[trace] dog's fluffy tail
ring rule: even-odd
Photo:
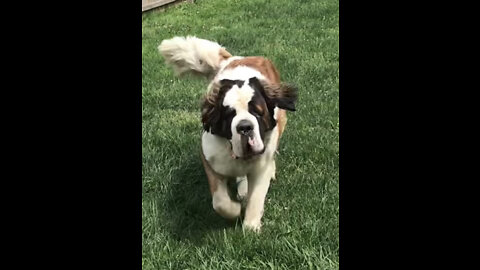
[[[174,38],[162,41],[158,48],[167,63],[173,67],[177,75],[181,75],[185,73],[190,73],[203,75],[208,77],[216,74],[220,67],[220,63],[232,56],[228,51],[216,42],[211,41],[190,36],[185,37],[174,37]]]

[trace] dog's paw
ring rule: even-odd
[[[240,201],[244,201],[248,193],[248,182],[246,177],[237,177],[237,199]]]
[[[246,205],[246,196],[247,194],[246,193],[244,194],[237,193],[237,200],[240,202],[242,202],[242,205]],[[245,203],[243,203],[244,201]]]
[[[261,229],[261,222],[259,221],[244,221],[243,226],[244,230],[252,231],[256,233],[260,233]]]

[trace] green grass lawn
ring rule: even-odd
[[[234,0],[205,0],[168,7],[164,12],[155,11],[144,14],[142,25],[142,182],[142,269],[338,269],[339,233],[339,70],[339,26],[338,1]],[[176,36],[192,35],[217,41],[235,55],[251,56],[260,55],[271,59],[280,71],[283,81],[296,84],[300,90],[296,113],[288,113],[289,120],[281,142],[277,159],[277,180],[272,182],[266,201],[262,232],[258,235],[242,231],[240,221],[236,223],[227,222],[213,211],[206,177],[199,156],[202,127],[200,120],[200,100],[207,88],[207,80],[183,79],[174,78],[172,70],[165,66],[156,48],[162,40]]]

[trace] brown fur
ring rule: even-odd
[[[261,96],[254,96],[252,100],[252,101],[255,105],[254,106],[254,110],[257,114],[261,115],[261,119],[264,124],[265,130],[269,130],[273,129],[274,126],[272,126],[271,117],[272,117],[270,113],[269,112],[267,105],[263,97]]]
[[[209,185],[209,188],[212,195],[217,190],[218,182],[219,181],[223,181],[223,177],[216,173],[210,166],[206,160],[204,156],[203,152],[201,152],[201,157],[202,161],[207,177]]]
[[[211,120],[214,113],[215,113],[216,107],[218,108],[220,106],[219,102],[220,100],[219,96],[225,94],[225,90],[227,90],[221,88],[219,83],[218,82],[214,82],[212,89],[206,93],[203,100],[202,107],[202,111],[201,116],[203,125],[205,126],[209,120],[210,118]]]
[[[279,136],[279,138],[280,139],[282,135],[285,128],[287,122],[286,111],[282,109],[279,109],[277,113],[277,121]],[[279,140],[278,141],[277,145],[279,144],[280,140]]]
[[[278,71],[275,67],[271,61],[263,57],[253,56],[255,57],[246,57],[241,59],[235,60],[228,64],[225,69],[229,69],[234,68],[238,66],[247,66],[253,68],[257,70],[264,76],[273,84],[280,84],[280,76]]]

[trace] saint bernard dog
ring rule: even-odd
[[[212,200],[213,209],[224,218],[233,219],[240,217],[244,205],[243,227],[258,232],[260,231],[265,199],[271,179],[275,179],[275,154],[287,121],[286,110],[295,111],[295,104],[297,100],[297,88],[281,82],[279,74],[272,62],[263,57],[249,57],[233,56],[218,43],[190,36],[188,37],[176,37],[162,41],[158,48],[168,65],[172,66],[177,76],[188,73],[204,76],[210,80],[206,95],[203,100],[201,116],[203,127],[201,159],[208,179]],[[237,195],[232,199],[227,184],[231,180],[237,182]]]

